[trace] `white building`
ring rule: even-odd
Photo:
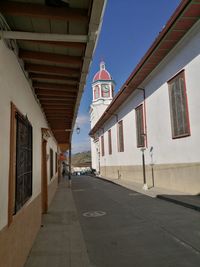
[[[166,25],[142,59],[131,74],[98,121],[92,127],[90,134],[92,138],[92,159],[95,163],[95,153],[94,144],[95,140],[100,140],[100,174],[106,177],[131,180],[142,184],[145,183],[142,160],[142,151],[144,149],[146,182],[148,187],[155,186],[196,194],[200,192],[200,160],[199,143],[200,129],[199,117],[200,111],[200,92],[199,88],[200,80],[200,10],[198,1],[182,1]]]
[[[115,85],[110,74],[106,69],[105,64],[106,63],[102,61],[100,64],[100,69],[95,75],[93,79],[92,85],[93,99],[90,109],[90,114],[91,128],[95,125],[102,115],[111,102],[113,98],[114,90],[114,85]],[[91,150],[92,164],[92,168],[96,170],[99,174],[100,168],[100,157],[99,138],[97,134],[92,140],[91,138]]]

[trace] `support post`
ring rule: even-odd
[[[69,183],[69,187],[71,187],[71,143],[70,141],[69,148],[69,170],[68,177]]]

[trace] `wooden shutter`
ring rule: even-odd
[[[104,145],[104,136],[101,136],[101,146],[102,158],[105,154]]]
[[[111,132],[111,128],[108,132],[108,149],[110,156],[112,153],[112,141]]]
[[[136,123],[137,139],[137,147],[144,147],[145,145],[144,124],[143,106],[144,105],[140,105],[140,106],[136,108]]]
[[[170,107],[171,119],[172,133],[172,137],[175,138],[182,137],[190,135],[189,119],[188,114],[187,98],[185,85],[184,74],[182,71],[181,73],[174,78],[169,82],[168,83],[169,91]]]
[[[123,128],[123,122],[122,119],[119,123],[118,121],[118,147],[119,145],[118,151],[120,152],[124,152],[124,143]]]

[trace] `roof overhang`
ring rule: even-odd
[[[94,136],[94,135],[112,115],[114,115],[119,107],[137,88],[149,75],[167,55],[193,26],[195,24],[196,24],[200,17],[200,0],[183,0],[173,14],[166,25],[160,33],[144,56],[123,85],[111,103],[105,111],[99,120],[91,130],[89,134],[90,136]]]
[[[101,28],[102,21],[106,0],[71,0],[66,3],[66,1],[38,0],[36,5],[35,0],[29,1],[30,0],[6,1],[0,1],[0,13],[1,11],[0,24],[1,30],[0,35],[9,45],[13,49],[19,58],[19,61],[42,108],[48,122],[48,125],[60,146],[65,149],[71,141],[72,134],[80,102],[92,58]]]

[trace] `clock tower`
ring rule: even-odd
[[[113,98],[114,90],[114,86],[115,84],[110,74],[106,69],[104,60],[103,62],[102,60],[100,63],[100,69],[95,75],[93,79],[92,85],[93,99],[91,106],[90,112],[91,118],[91,128],[94,126],[106,109],[111,102]]]
[[[91,128],[93,128],[111,102],[113,98],[114,92],[114,86],[115,84],[110,74],[106,69],[104,61],[100,61],[100,69],[95,75],[93,79],[92,86],[93,99],[90,110],[90,114]],[[100,174],[100,156],[99,141],[99,137],[102,133],[102,132],[91,138],[91,148],[92,164],[92,168],[96,170],[96,172]]]

